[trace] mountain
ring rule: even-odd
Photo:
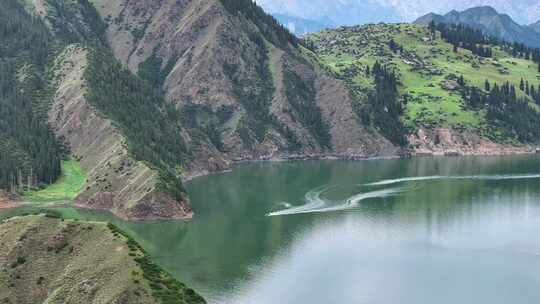
[[[121,217],[131,219],[187,218],[192,216],[189,199],[181,181],[198,175],[227,170],[237,161],[321,157],[358,158],[396,155],[400,148],[382,135],[379,130],[362,124],[353,108],[356,102],[343,82],[322,69],[316,57],[294,36],[250,0],[165,0],[161,1],[95,0],[50,0],[35,2],[7,0],[0,3],[0,25],[3,44],[0,84],[9,95],[1,100],[0,125],[0,188],[21,195],[21,201],[74,201],[78,207],[108,210]]]
[[[316,32],[328,28],[333,28],[337,26],[328,18],[324,18],[320,21],[312,20],[287,15],[277,14],[272,15],[292,33],[298,36],[302,36],[306,34]]]
[[[472,7],[483,6],[490,6],[509,15],[520,24],[530,24],[540,19],[540,2],[536,0],[466,0],[444,1],[418,0],[342,0],[338,1],[306,0],[257,0],[259,4],[269,12],[301,17],[308,19],[318,19],[323,14],[329,16],[338,25],[356,25],[383,22],[389,23],[396,22],[411,22],[421,16],[431,12],[442,14],[454,10],[461,11]]]
[[[260,0],[255,1],[264,8],[269,13],[276,15],[283,15],[292,16],[324,23],[329,19],[338,26],[343,25],[352,25],[368,23],[389,22],[399,22],[401,19],[397,11],[391,5],[382,1],[367,1],[345,0],[336,1],[314,0],[309,1],[305,0],[290,1],[284,0]]]
[[[138,244],[111,224],[57,219],[55,214],[50,212],[46,215],[35,215],[10,218],[0,223],[0,280],[0,300],[4,303],[122,303],[145,304],[161,303],[192,304],[202,304],[206,302],[191,289],[174,279],[150,260]]]
[[[507,14],[499,14],[494,8],[487,6],[481,7],[476,7],[460,12],[454,10],[444,15],[439,15],[431,13],[418,19],[413,23],[426,25],[433,21],[437,23],[458,24],[462,24],[479,29],[488,34],[499,39],[510,42],[516,42],[523,43],[532,47],[540,47],[540,34],[530,27],[520,25],[512,20]]]
[[[540,21],[537,21],[537,22],[530,24],[528,27],[532,30],[540,34]]]
[[[0,3],[0,35],[3,42],[0,52],[0,85],[3,95],[0,104],[0,189],[10,193],[2,204],[11,207],[14,195],[24,202],[74,202],[77,207],[107,210],[125,219],[185,219],[193,215],[183,181],[200,175],[228,170],[236,163],[243,161],[319,158],[350,159],[399,156],[415,146],[414,134],[445,127],[462,137],[464,153],[491,153],[509,143],[522,144],[537,141],[537,132],[529,125],[536,123],[536,112],[529,111],[528,100],[537,98],[532,92],[514,102],[496,100],[507,108],[488,107],[480,109],[478,103],[490,98],[490,92],[480,93],[462,83],[454,93],[437,86],[456,88],[456,76],[461,75],[476,86],[486,77],[502,86],[505,78],[515,84],[518,77],[524,77],[535,86],[537,65],[540,55],[530,50],[491,45],[475,32],[450,27],[441,29],[440,38],[426,27],[398,25],[343,28],[315,34],[305,41],[298,38],[250,0],[165,0],[161,1],[97,0],[53,0],[39,1],[5,0]],[[395,61],[401,64],[400,73],[413,72],[402,79],[385,64]],[[360,73],[369,65],[377,74]],[[493,13],[486,10],[480,19],[487,20]],[[457,53],[447,53],[454,44]],[[503,109],[515,116],[501,115]]]
[[[473,154],[512,153],[520,143],[539,143],[540,133],[536,131],[540,121],[540,83],[537,76],[540,57],[538,50],[514,49],[507,45],[494,45],[479,32],[465,28],[453,27],[443,27],[440,31],[416,24],[380,24],[327,30],[308,35],[306,40],[328,70],[344,81],[352,92],[369,96],[355,107],[365,123],[372,124],[391,139],[402,130],[411,148],[416,154]]]
[[[501,0],[467,0],[445,1],[411,0],[386,1],[392,2],[394,7],[398,10],[405,21],[411,21],[428,12],[443,13],[454,10],[461,11],[474,7],[490,6],[501,12],[506,13],[520,24],[527,24],[540,19],[540,8],[538,0],[517,0],[513,1]]]

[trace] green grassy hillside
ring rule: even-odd
[[[82,190],[86,183],[86,175],[78,162],[74,160],[62,161],[62,174],[58,180],[54,183],[49,185],[43,189],[39,190],[26,192],[23,197],[23,201],[39,203],[55,202],[73,200]]]
[[[479,57],[468,50],[460,48],[454,51],[452,44],[445,42],[438,33],[433,37],[428,27],[410,24],[388,25],[371,25],[327,30],[307,36],[307,41],[325,66],[333,73],[345,81],[361,103],[366,101],[361,98],[362,93],[368,92],[373,89],[373,77],[367,73],[367,67],[372,68],[377,61],[395,71],[399,80],[399,90],[405,107],[400,119],[410,132],[420,127],[446,127],[458,129],[472,129],[487,137],[500,141],[516,141],[518,137],[495,122],[487,119],[485,107],[471,107],[463,97],[465,89],[475,87],[487,94],[485,87],[486,79],[492,86],[496,83],[500,85],[507,82],[518,87],[522,78],[535,90],[540,84],[537,64],[529,59],[513,57],[504,46],[491,46],[494,55],[490,58]],[[529,102],[531,111],[538,111],[538,105],[519,88],[516,95],[526,98]]]
[[[195,304],[202,304],[206,301],[194,291],[176,280],[149,259],[145,251],[132,239],[113,225],[104,223],[78,221],[61,219],[56,213],[50,211],[45,215],[35,215],[11,218],[0,222],[0,303],[127,303],[150,304],[156,303]]]

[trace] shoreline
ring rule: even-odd
[[[273,157],[268,157],[237,159],[233,159],[230,164],[226,169],[214,171],[206,170],[195,170],[185,175],[182,179],[185,184],[198,178],[215,175],[220,175],[232,172],[238,165],[253,163],[262,163],[306,161],[322,161],[326,160],[345,161],[360,161],[389,160],[415,158],[444,157],[496,157],[507,156],[530,155],[540,154],[538,149],[531,146],[524,147],[502,148],[495,151],[491,150],[462,153],[458,151],[449,150],[439,151],[424,151],[420,150],[412,151],[407,151],[401,154],[382,156],[366,156],[344,155],[327,154],[317,155],[297,155]]]
[[[292,162],[333,160],[336,161],[361,161],[380,160],[403,159],[414,157],[413,155],[399,155],[377,156],[362,156],[346,155],[323,154],[319,155],[300,155],[280,156],[276,157],[272,156],[267,157],[263,156],[257,158],[246,158],[240,159],[240,158],[231,160],[230,164],[226,169],[213,171],[201,169],[202,170],[195,170],[188,174],[182,176],[182,182],[189,182],[195,179],[202,177],[214,175],[219,175],[232,172],[236,166],[243,164],[254,163],[269,163]]]
[[[529,146],[527,147],[515,147],[512,149],[502,149],[495,151],[485,151],[473,153],[458,153],[449,150],[445,151],[434,151],[424,152],[419,150],[396,155],[378,156],[366,157],[368,156],[342,155],[327,154],[321,155],[294,155],[275,157],[261,157],[257,159],[251,159],[249,158],[232,160],[228,168],[216,171],[202,170],[193,172],[183,178],[183,183],[188,183],[198,178],[207,176],[227,174],[233,171],[237,165],[256,163],[298,162],[307,161],[322,161],[326,160],[341,161],[361,161],[390,160],[414,158],[447,157],[477,157],[481,156],[488,157],[497,157],[527,155],[540,155],[540,151],[536,148]],[[24,202],[19,201],[12,196],[4,192],[0,192],[0,211],[19,208],[25,206]],[[89,208],[85,206],[74,203],[72,207],[90,210],[94,210],[111,211],[98,208]],[[135,219],[138,220],[164,220],[162,219],[146,219]],[[191,218],[180,218],[187,221]],[[118,217],[125,219],[124,217]]]

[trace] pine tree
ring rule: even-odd
[[[464,86],[465,85],[465,81],[463,75],[461,75],[458,79],[458,83],[460,86]]]
[[[429,23],[428,28],[430,31],[432,36],[434,37],[436,33],[436,24],[434,20],[433,20]]]

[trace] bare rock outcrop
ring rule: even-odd
[[[4,191],[0,190],[0,210],[2,209],[6,209],[13,208],[17,206],[16,201],[17,201],[17,197],[12,194],[8,193]]]
[[[444,128],[437,128],[431,129],[421,128],[415,133],[410,135],[408,140],[413,150],[413,154],[419,156],[442,155],[452,156],[465,155],[506,155],[517,154],[534,153],[535,151],[532,147],[523,145],[517,146],[496,143],[482,137],[473,131],[463,130],[459,130]]]

